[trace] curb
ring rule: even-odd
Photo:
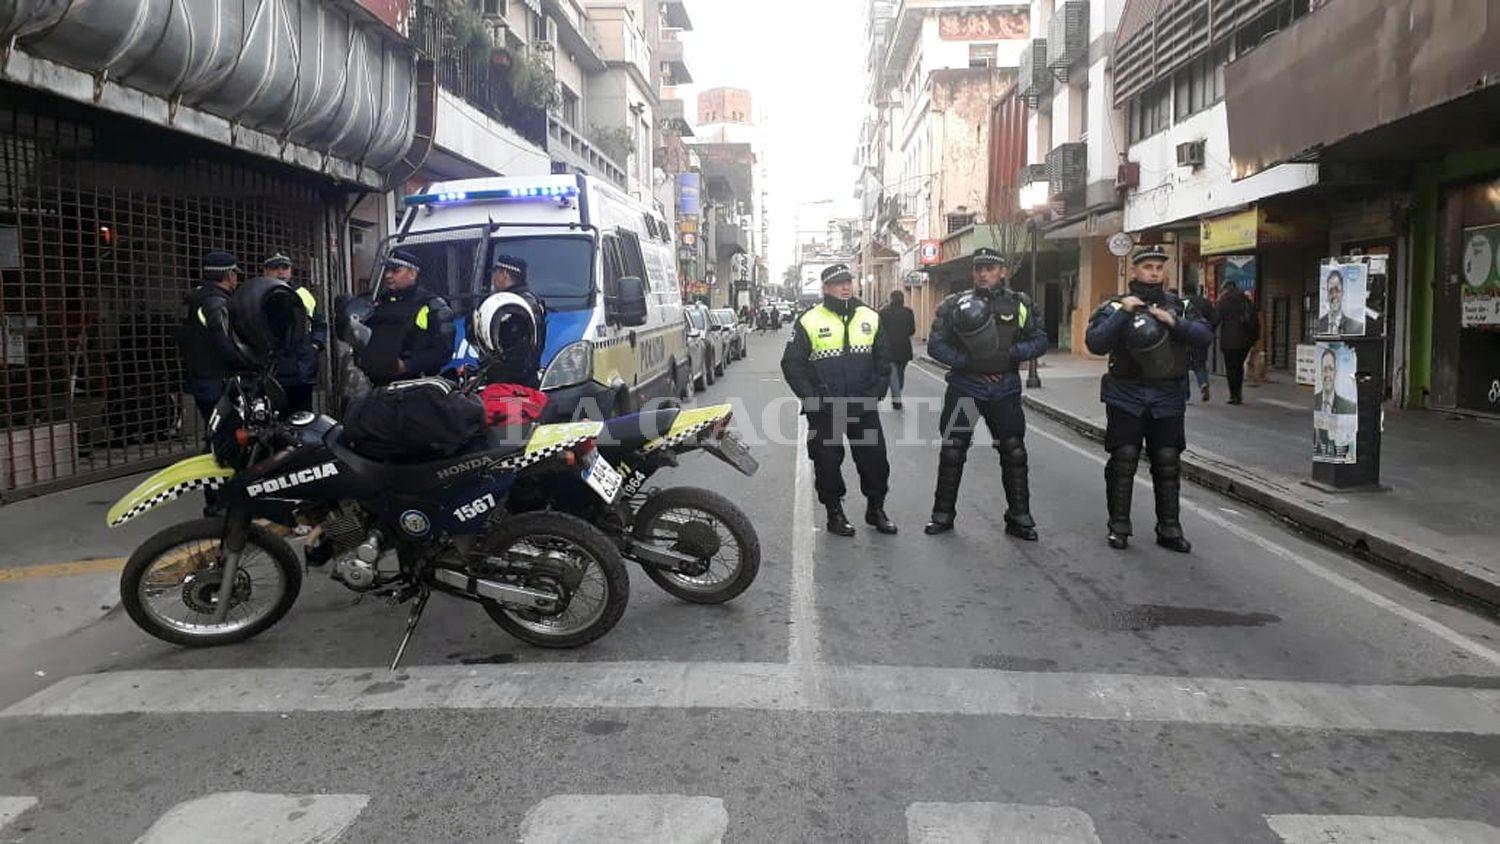
[[[1293,524],[1326,546],[1420,579],[1492,608],[1500,607],[1500,580],[1490,571],[1472,563],[1450,560],[1441,552],[1396,537],[1382,531],[1337,519],[1321,511],[1315,504],[1290,494],[1287,479],[1246,471],[1233,462],[1211,452],[1191,446],[1182,456],[1183,475],[1193,483],[1236,499]],[[1025,406],[1089,438],[1103,442],[1103,426],[1027,394],[1022,396]]]

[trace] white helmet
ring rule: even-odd
[[[539,329],[534,311],[526,299],[514,293],[500,292],[488,296],[474,312],[469,340],[479,353],[481,360],[498,358],[521,348],[530,348],[538,341]]]

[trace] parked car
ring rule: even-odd
[[[722,372],[721,336],[711,330],[711,318],[709,310],[701,304],[685,305],[684,310],[688,325],[689,345],[697,344],[697,350],[690,359],[693,367],[693,383],[697,389],[702,390],[713,384],[716,379],[716,372]]]
[[[748,353],[748,331],[732,309],[724,308],[712,311],[719,329],[723,331],[728,339],[726,361],[731,362],[745,358]]]

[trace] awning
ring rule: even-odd
[[[1378,144],[1359,144],[1358,156],[1377,159],[1429,157],[1462,148],[1481,139],[1495,119],[1492,107],[1500,87],[1500,0],[1381,0],[1332,0],[1226,67],[1226,94],[1233,177],[1241,179],[1287,161],[1341,158],[1351,151],[1330,149],[1384,126],[1389,130]],[[1463,101],[1462,114],[1450,113],[1433,136],[1412,132],[1424,113]]]

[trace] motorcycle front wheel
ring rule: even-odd
[[[676,597],[693,603],[716,604],[730,601],[745,591],[758,576],[761,554],[758,536],[748,516],[728,499],[709,490],[687,487],[676,487],[662,490],[652,495],[636,514],[632,536],[635,541],[664,547],[698,558],[703,571],[681,572],[646,566],[644,571],[658,586]]]
[[[557,512],[535,512],[503,517],[487,531],[479,546],[485,557],[533,561],[528,572],[521,576],[525,586],[555,591],[565,596],[562,604],[555,614],[511,609],[493,601],[483,601],[483,607],[492,620],[513,637],[543,648],[575,648],[591,643],[609,632],[622,617],[629,599],[629,578],[616,545],[586,521]]]
[[[282,539],[260,525],[251,524],[234,582],[228,616],[222,624],[213,622],[223,575],[222,543],[224,519],[200,519],[169,527],[147,539],[131,556],[122,571],[120,585],[121,601],[132,620],[144,631],[167,642],[188,647],[203,647],[230,644],[250,639],[275,624],[289,611],[300,591],[303,570],[292,548]]]

